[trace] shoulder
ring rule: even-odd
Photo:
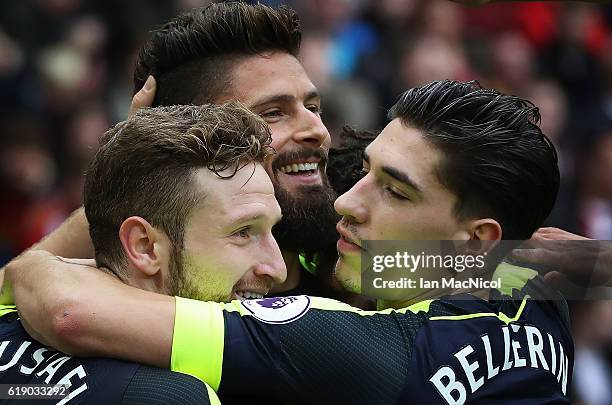
[[[158,403],[173,404],[200,404],[209,405],[220,404],[214,391],[203,382],[197,378],[190,375],[152,367],[140,366],[136,371],[133,377],[125,390],[123,398],[122,405],[150,404],[153,401]]]

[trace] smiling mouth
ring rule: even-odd
[[[264,297],[265,293],[250,291],[235,291],[234,294],[235,299],[242,301],[244,300],[255,299],[260,299]]]
[[[319,164],[318,162],[296,162],[296,163],[285,165],[280,167],[279,169],[282,173],[289,174],[314,174],[318,170]]]

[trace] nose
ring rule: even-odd
[[[254,274],[258,277],[268,277],[272,279],[275,284],[281,284],[286,280],[287,274],[287,269],[278,245],[271,233],[263,238],[260,247],[260,259],[254,268]]]
[[[368,219],[368,210],[366,202],[367,198],[367,187],[368,175],[358,181],[351,189],[337,198],[334,204],[335,211],[342,216],[348,217],[355,223],[365,223]]]
[[[313,148],[323,147],[325,149],[329,149],[331,142],[331,138],[329,133],[322,121],[320,115],[304,107],[299,116],[300,124],[300,129],[293,134],[293,139],[296,143]]]

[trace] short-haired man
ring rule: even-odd
[[[300,22],[295,12],[285,6],[275,9],[262,4],[249,4],[242,2],[221,2],[188,11],[174,18],[156,30],[142,47],[137,60],[134,75],[134,93],[143,87],[155,89],[155,105],[222,103],[233,100],[241,102],[265,120],[272,132],[272,146],[277,153],[265,165],[283,212],[283,220],[274,228],[288,271],[287,281],[273,289],[275,293],[314,293],[322,284],[309,272],[314,270],[310,264],[317,255],[318,262],[335,263],[336,215],[333,208],[335,194],[329,185],[325,171],[328,150],[331,143],[330,135],[321,120],[321,98],[297,58],[301,40]],[[56,231],[36,247],[64,257],[88,258],[93,254],[84,214],[80,209]]]
[[[219,301],[263,297],[274,284],[284,282],[286,271],[280,250],[270,231],[281,215],[272,184],[262,164],[270,153],[270,132],[265,122],[242,106],[235,104],[220,106],[174,106],[143,110],[130,119],[115,126],[104,135],[99,149],[89,166],[84,188],[84,206],[95,251],[96,264],[113,278],[145,291]],[[209,403],[209,393],[201,381],[186,375],[114,360],[71,358],[41,345],[25,333],[13,308],[3,306],[3,315],[0,319],[1,354],[0,383],[68,384],[71,394],[59,403],[132,403],[157,400],[166,403]],[[96,322],[113,322],[96,316]],[[169,330],[165,337],[170,342],[172,338]],[[123,308],[122,313],[130,313],[130,308]],[[129,348],[134,353],[140,348]]]
[[[167,298],[154,301],[162,313],[176,306],[176,317],[158,316],[154,326],[174,330],[172,345],[153,336],[142,337],[143,325],[136,316],[116,325],[94,323],[61,292],[67,282],[90,284],[99,278],[94,272],[83,271],[70,277],[65,272],[35,271],[28,274],[22,270],[10,274],[22,280],[16,286],[26,310],[24,316],[36,323],[36,327],[49,330],[42,311],[31,308],[27,294],[37,283],[48,289],[36,288],[42,302],[63,302],[62,310],[71,313],[70,327],[86,332],[76,340],[66,331],[69,327],[60,320],[48,338],[79,354],[101,353],[133,359],[116,339],[133,336],[130,346],[140,345],[147,353],[138,360],[197,375],[218,391],[303,403],[435,403],[462,404],[468,402],[569,403],[573,350],[566,305],[560,296],[543,288],[540,276],[521,270],[521,284],[512,292],[502,283],[501,291],[484,288],[415,289],[406,291],[403,301],[381,303],[390,308],[380,312],[361,311],[336,301],[304,296],[260,299],[224,304]],[[360,292],[360,271],[365,239],[488,241],[529,237],[551,211],[560,180],[555,149],[537,126],[538,111],[531,103],[466,83],[442,81],[405,92],[390,112],[391,122],[365,151],[364,177],[335,203],[341,213],[338,276],[346,286]],[[139,301],[154,303],[121,284],[99,281],[97,296],[89,291],[90,310],[112,313],[114,307],[143,305]],[[119,298],[110,303],[104,298],[108,293]],[[521,269],[506,265],[511,274]],[[551,300],[534,301],[533,296]]]

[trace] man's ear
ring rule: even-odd
[[[482,241],[487,240],[493,241],[497,240],[501,240],[502,236],[502,229],[500,224],[495,220],[490,218],[481,219],[472,221],[470,225],[470,239]]]
[[[488,218],[471,221],[468,225],[468,231],[470,238],[464,246],[465,253],[476,254],[482,254],[491,251],[492,248],[497,245],[497,241],[501,240],[502,234],[502,229],[500,224],[495,219]]]
[[[157,230],[147,221],[141,217],[133,216],[124,220],[119,231],[119,236],[126,256],[130,265],[140,272],[145,277],[152,277],[157,275],[162,269],[169,259],[169,251],[168,240],[161,232]]]

